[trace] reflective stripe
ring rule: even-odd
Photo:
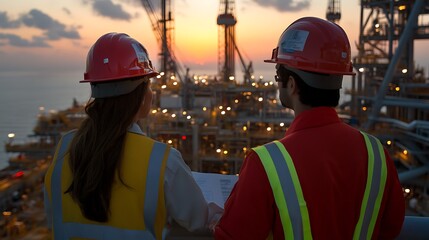
[[[62,138],[55,165],[52,173],[51,188],[53,212],[53,227],[54,239],[68,239],[73,237],[103,239],[109,240],[120,239],[155,239],[154,224],[156,215],[160,170],[163,162],[163,158],[166,151],[167,145],[157,142],[154,144],[149,162],[149,167],[147,176],[144,213],[145,223],[149,230],[131,230],[118,228],[110,226],[93,224],[87,224],[71,222],[63,223],[62,208],[61,174],[65,156],[69,145],[75,133],[68,133]]]
[[[62,223],[62,200],[61,193],[62,195],[61,186],[61,175],[64,158],[66,152],[68,148],[69,143],[74,136],[74,132],[72,133],[68,133],[62,137],[61,143],[56,159],[56,163],[53,170],[51,180],[51,191],[53,211],[53,227],[54,239],[67,239],[64,227]]]
[[[283,227],[284,235],[286,239],[312,239],[308,210],[302,192],[298,177],[291,158],[283,144],[278,141],[275,141],[264,145],[253,148],[260,158],[268,177],[279,212]],[[364,137],[368,155],[368,172],[364,196],[362,202],[359,219],[354,232],[353,239],[371,239],[378,216],[384,192],[387,175],[386,161],[383,147],[378,139],[368,134],[361,132]]]
[[[297,173],[290,156],[282,144],[276,141],[253,149],[258,155],[265,169],[272,188],[277,207],[278,207],[280,216],[283,226],[284,235],[286,239],[312,239],[310,224],[307,207],[302,192]]]
[[[167,145],[157,142],[155,142],[151,153],[148,169],[146,183],[146,188],[144,209],[144,213],[145,225],[147,226],[148,230],[152,232],[155,237],[155,231],[154,226],[157,212],[158,198],[158,194],[159,186],[160,182],[161,166],[163,162],[164,154],[167,148]]]
[[[279,213],[283,227],[284,235],[286,239],[294,239],[294,233],[291,220],[289,214],[289,210],[287,206],[286,201],[283,190],[280,183],[279,175],[278,175],[275,167],[270,155],[265,147],[266,146],[259,146],[253,149],[258,155],[263,165],[265,170],[272,189],[275,201],[278,209],[279,209]],[[292,187],[290,191],[294,191]]]
[[[386,182],[387,174],[386,160],[385,159],[384,150],[379,140],[372,136],[363,132],[361,132],[364,137],[366,146],[368,150],[368,166],[367,181],[364,195],[361,207],[359,219],[355,229],[353,239],[371,239],[373,234],[374,227],[377,220]]]

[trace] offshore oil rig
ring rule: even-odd
[[[140,123],[146,133],[153,138],[171,145],[179,150],[193,171],[229,174],[237,174],[240,168],[246,152],[250,148],[282,137],[294,117],[293,112],[282,107],[277,99],[277,91],[274,81],[253,76],[252,62],[245,59],[239,50],[235,34],[236,17],[234,0],[220,0],[218,15],[216,21],[218,28],[218,67],[216,76],[191,75],[189,69],[185,69],[177,59],[173,45],[174,17],[171,8],[171,0],[161,0],[161,14],[157,13],[150,0],[140,0],[148,15],[160,49],[160,74],[153,82],[155,97],[152,113],[148,119]],[[353,59],[353,65],[357,74],[352,80],[351,89],[344,89],[350,100],[342,103],[337,110],[344,121],[377,136],[389,151],[396,165],[407,202],[414,198],[419,202],[408,214],[429,217],[429,80],[423,67],[414,62],[414,42],[429,40],[429,1],[423,0],[404,1],[398,0],[361,0],[359,38],[355,43],[358,53]],[[40,141],[28,145],[16,144],[12,141],[6,144],[6,151],[25,154],[26,158],[11,158],[11,165],[22,167],[30,162],[28,158],[51,155],[62,133],[78,126],[83,119],[82,106],[75,101],[71,108],[51,114],[41,114],[33,133]],[[341,17],[340,0],[329,0],[325,19],[339,24]],[[243,79],[237,77],[235,62],[240,62]],[[1,204],[8,204],[6,199]]]

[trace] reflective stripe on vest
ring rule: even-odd
[[[156,239],[156,237],[154,225],[157,213],[158,196],[160,171],[163,161],[159,160],[164,158],[164,155],[169,149],[167,145],[159,142],[155,142],[150,156],[149,165],[146,182],[146,192],[144,202],[144,222],[146,226],[146,230],[136,230],[124,229],[106,225],[88,224],[73,222],[64,222],[62,212],[62,201],[61,174],[65,156],[69,145],[74,135],[73,133],[67,133],[62,139],[58,152],[51,179],[51,191],[53,210],[53,227],[54,239],[87,238],[112,240],[115,239]],[[163,234],[162,238],[166,237]]]
[[[286,239],[312,239],[310,222],[307,208],[299,181],[292,159],[282,143],[278,141],[273,142],[253,148],[261,160],[269,180],[279,212],[280,218],[282,222],[284,235]],[[383,148],[378,139],[368,134],[361,132],[364,137],[368,155],[368,173],[364,195],[362,202],[359,219],[354,232],[353,239],[371,239],[375,224],[377,220],[385,185],[387,175],[386,162]]]
[[[278,140],[265,145],[254,148],[253,149],[259,156],[266,172],[273,192],[275,201],[278,208],[283,227],[284,235],[286,239],[312,239],[309,217],[306,203],[304,199],[299,181],[294,165],[290,156],[282,144]]]
[[[379,140],[371,135],[361,132],[364,137],[368,152],[368,163],[367,180],[363,199],[361,207],[359,219],[355,229],[353,239],[371,239],[373,234],[374,227],[378,217],[379,211],[383,196],[387,175],[387,170],[384,150]]]

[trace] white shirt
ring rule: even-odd
[[[223,213],[223,209],[213,203],[207,203],[200,189],[192,175],[192,173],[189,167],[184,161],[179,151],[172,147],[170,151],[170,156],[166,164],[166,169],[164,175],[164,191],[166,204],[167,214],[170,224],[173,219],[180,225],[190,231],[207,228],[215,225],[218,220]],[[130,132],[145,135],[138,125],[135,122],[129,129]]]

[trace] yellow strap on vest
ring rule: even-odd
[[[312,239],[310,223],[307,206],[304,199],[298,176],[291,158],[288,152],[280,142],[275,141],[265,145],[254,148],[253,149],[259,156],[266,172],[273,192],[276,204],[278,208],[283,227],[284,235],[286,239]]]
[[[384,150],[379,140],[372,136],[363,132],[361,132],[365,140],[365,143],[368,150],[368,167],[367,180],[363,199],[360,212],[360,216],[354,232],[353,239],[371,239],[373,234],[374,227],[378,217],[380,207],[384,192],[387,175],[386,158],[385,160]]]

